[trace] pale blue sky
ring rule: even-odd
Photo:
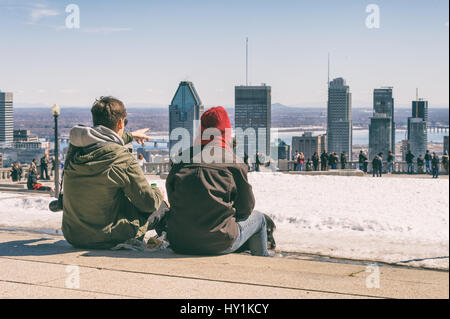
[[[234,106],[234,86],[245,83],[245,36],[250,38],[250,80],[252,84],[266,83],[272,86],[272,101],[290,105],[326,107],[327,54],[331,51],[332,59],[331,77],[344,77],[351,88],[354,107],[371,107],[373,88],[384,86],[393,86],[397,106],[408,106],[415,95],[416,86],[420,88],[420,95],[430,101],[430,106],[448,106],[449,94],[449,38],[448,15],[448,0],[332,1],[246,0],[136,1],[92,0],[52,1],[0,0],[0,90],[14,92],[16,106],[40,103],[44,105],[89,106],[97,96],[111,94],[124,100],[127,104],[142,103],[154,105],[168,105],[180,80],[193,81],[204,104]],[[81,29],[65,29],[66,7],[70,2],[80,6]],[[366,28],[366,6],[373,3],[380,7],[380,29]]]

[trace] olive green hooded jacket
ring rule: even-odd
[[[150,186],[136,160],[125,146],[133,140],[131,134],[125,133],[121,138],[113,131],[103,126],[90,127],[76,126],[70,131],[70,143],[65,164],[63,190],[64,190],[62,231],[67,241],[75,247],[100,249],[112,247],[129,239],[143,236],[147,230],[149,213],[156,211],[163,201],[163,196],[157,187]]]

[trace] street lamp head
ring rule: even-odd
[[[54,104],[51,109],[53,117],[54,116],[59,116],[60,114],[60,107],[58,105]]]

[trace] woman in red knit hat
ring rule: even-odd
[[[196,140],[196,145],[183,152],[180,156],[183,160],[175,162],[167,178],[166,187],[171,209],[167,223],[167,231],[171,247],[176,253],[193,254],[221,254],[234,252],[245,244],[251,251],[253,255],[268,256],[266,221],[263,214],[253,211],[255,203],[252,187],[247,181],[247,165],[233,153],[230,121],[227,113],[223,107],[214,107],[205,112],[201,118],[200,136]],[[189,161],[184,160],[189,157]]]

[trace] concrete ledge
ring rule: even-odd
[[[365,176],[364,172],[359,170],[348,170],[336,169],[338,170],[320,171],[294,171],[282,172],[286,174],[299,175],[312,175],[314,176],[319,175],[340,176]]]
[[[4,192],[20,194],[39,194],[43,196],[50,195],[51,195],[51,192],[47,191],[37,191],[25,189],[9,187],[0,187],[0,192]]]
[[[367,287],[368,276],[374,275],[373,269],[369,272],[366,265],[317,261],[306,259],[279,257],[270,258],[256,257],[240,254],[210,257],[177,255],[170,251],[144,252],[96,250],[78,250],[73,248],[60,236],[21,231],[9,231],[1,230],[0,235],[0,298],[173,298],[178,299],[207,298],[234,298],[247,299],[288,298],[441,298],[449,298],[449,272],[414,269],[379,265],[379,288]]]

